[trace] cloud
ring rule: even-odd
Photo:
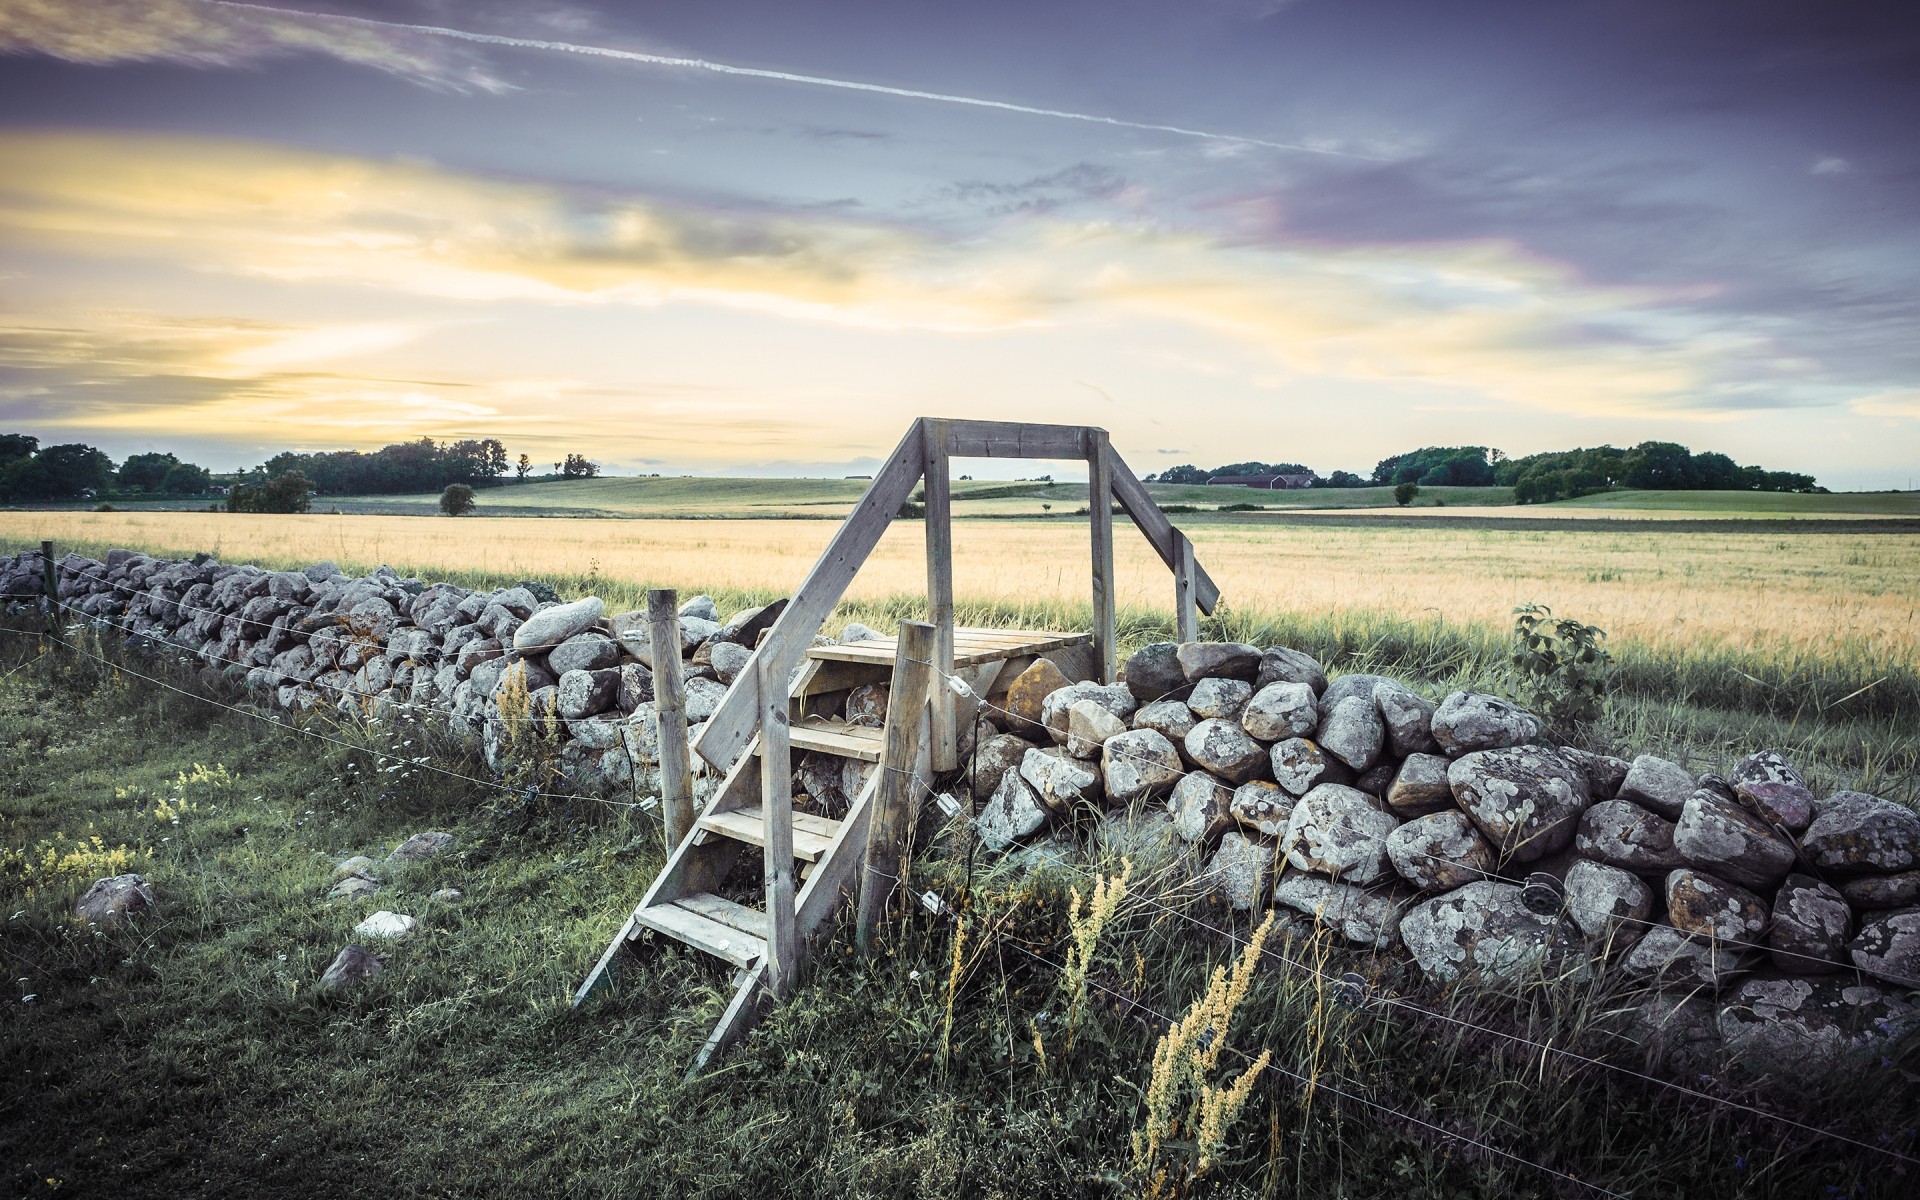
[[[197,0],[0,0],[0,54],[42,54],[80,64],[99,65],[139,61],[159,61],[206,68],[251,66],[295,54],[318,54],[383,71],[414,82],[449,90],[499,92],[511,89],[469,48],[426,35],[365,24],[318,21],[265,9],[213,5]]]
[[[1889,390],[1857,398],[1850,402],[1848,407],[1854,412],[1866,416],[1920,420],[1920,389],[1909,389]]]
[[[1852,169],[1851,163],[1844,158],[1829,156],[1820,158],[1810,167],[1809,172],[1814,175],[1838,175],[1850,173]]]
[[[963,181],[945,188],[943,194],[994,216],[1021,213],[1049,213],[1068,205],[1091,200],[1113,200],[1126,190],[1126,180],[1117,171],[1097,164],[1082,162],[1055,171],[1014,183]]]

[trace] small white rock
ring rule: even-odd
[[[355,927],[354,934],[361,937],[395,940],[407,937],[415,931],[418,922],[412,916],[381,910],[370,915]]]

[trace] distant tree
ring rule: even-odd
[[[22,459],[31,457],[39,449],[39,439],[33,435],[13,434],[0,434],[0,466]]]
[[[561,473],[563,466],[563,462],[556,462],[552,464],[553,466],[554,474],[558,475]]]
[[[228,512],[245,513],[288,514],[309,512],[314,487],[311,481],[298,471],[288,471],[249,482],[236,483],[229,492],[227,506]]]
[[[1463,446],[1459,447],[1429,447],[1385,459],[1378,463],[1373,474],[1373,481],[1377,486],[1412,482],[1424,485],[1487,486],[1496,482],[1487,447]]]
[[[169,469],[161,484],[160,490],[169,495],[201,495],[208,492],[212,485],[210,473],[204,468],[193,464],[179,463]],[[124,478],[124,466],[122,472]]]
[[[592,478],[598,476],[600,465],[591,461],[581,454],[569,453],[563,463],[561,472],[564,478]]]
[[[475,506],[474,489],[467,484],[455,483],[447,486],[440,495],[439,508],[443,514],[453,517],[459,517],[472,511]]]
[[[1325,488],[1356,488],[1370,485],[1368,480],[1354,473],[1343,470],[1336,470],[1326,477],[1318,481],[1315,486]]]
[[[516,468],[517,481],[524,482],[531,473],[532,467],[530,456],[523,452],[518,457]]]
[[[169,472],[180,463],[177,457],[170,453],[155,452],[130,456],[122,465],[118,473],[118,483],[122,489],[137,489],[148,492],[160,491]]]
[[[104,489],[112,480],[114,468],[112,460],[100,450],[83,444],[62,444],[41,449],[27,457],[15,458],[0,469],[0,495],[17,500],[54,500],[79,498],[90,489]]]
[[[1395,486],[1393,493],[1396,504],[1403,507],[1409,505],[1421,491],[1419,484],[1410,481],[1401,483]]]

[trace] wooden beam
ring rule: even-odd
[[[761,657],[755,679],[761,728],[760,739],[761,785],[767,915],[769,923],[767,983],[775,999],[784,999],[793,989],[800,963],[795,939],[795,880],[788,699],[788,669],[775,670],[771,658]]]
[[[955,631],[954,616],[950,470],[947,449],[950,433],[948,420],[932,418],[923,421],[924,439],[925,537],[928,589],[928,621],[935,630],[931,652],[936,680],[942,680],[953,671]],[[958,762],[958,744],[953,693],[948,688],[936,686],[931,693],[930,712],[933,770],[942,772],[954,770]]]
[[[666,846],[670,853],[693,828],[694,810],[681,655],[682,643],[675,589],[651,589],[646,596],[653,664],[652,673],[656,705],[659,776]]]
[[[1089,471],[1089,509],[1091,532],[1091,570],[1094,623],[1094,647],[1102,683],[1114,683],[1116,667],[1115,581],[1112,512],[1112,454],[1107,433],[1102,429],[1088,429],[1086,457]]]
[[[856,948],[863,956],[872,952],[874,933],[882,920],[896,881],[906,879],[907,837],[914,798],[914,766],[919,756],[922,723],[931,673],[928,664],[933,643],[933,627],[924,623],[901,621],[898,642],[901,651],[895,661],[875,803],[870,814],[864,871],[861,875],[856,924]]]
[[[1075,426],[956,419],[947,422],[949,430],[946,451],[953,457],[1023,458],[1028,459],[1079,459],[1085,456],[1084,426]]]
[[[1177,549],[1173,538],[1174,527],[1121,457],[1114,454],[1111,458],[1113,494],[1170,570],[1178,570]],[[1203,566],[1196,561],[1194,569],[1194,600],[1201,612],[1212,615],[1219,598],[1219,591]]]
[[[1198,641],[1198,625],[1194,594],[1195,558],[1192,543],[1182,531],[1174,529],[1177,551],[1177,565],[1174,570],[1175,590],[1176,640],[1183,644]]]
[[[813,638],[922,475],[924,452],[922,425],[917,419],[889,458],[755,652],[755,661],[765,658],[778,679],[787,679],[811,644]],[[726,771],[744,749],[758,726],[754,688],[732,688],[709,720],[695,748],[711,765]]]

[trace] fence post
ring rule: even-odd
[[[58,635],[59,627],[58,596],[58,583],[54,557],[54,543],[50,540],[43,540],[41,544],[43,583],[43,589],[46,600],[46,619],[48,634]]]
[[[1197,607],[1194,586],[1195,578],[1195,558],[1192,543],[1182,531],[1174,529],[1176,547],[1175,594],[1176,640],[1183,644],[1198,641]]]
[[[865,864],[860,883],[856,927],[856,946],[861,955],[871,954],[874,932],[882,920],[896,880],[905,879],[906,840],[915,782],[914,769],[919,755],[923,712],[927,708],[931,658],[936,632],[930,624],[903,620],[899,627],[878,785],[870,812]]]
[[[694,820],[690,763],[681,657],[681,634],[675,589],[650,589],[647,595],[653,682],[656,707],[659,770],[666,848],[670,854],[691,831]]]
[[[757,656],[754,682],[758,692],[761,762],[760,766],[766,903],[769,926],[768,946],[769,988],[776,999],[783,999],[793,990],[799,965],[795,921],[795,861],[793,845],[792,776],[787,678],[777,668],[772,655]]]
[[[936,632],[931,661],[940,673],[950,673],[954,665],[954,618],[950,466],[949,461],[950,427],[945,419],[924,419],[924,522],[928,583],[928,618]],[[930,709],[933,771],[946,772],[958,766],[958,733],[953,692],[940,687],[933,692]]]
[[[1116,679],[1116,640],[1114,558],[1112,515],[1112,468],[1108,435],[1105,430],[1094,428],[1087,431],[1087,456],[1089,479],[1089,511],[1091,523],[1091,567],[1095,649],[1101,683],[1112,684]]]

